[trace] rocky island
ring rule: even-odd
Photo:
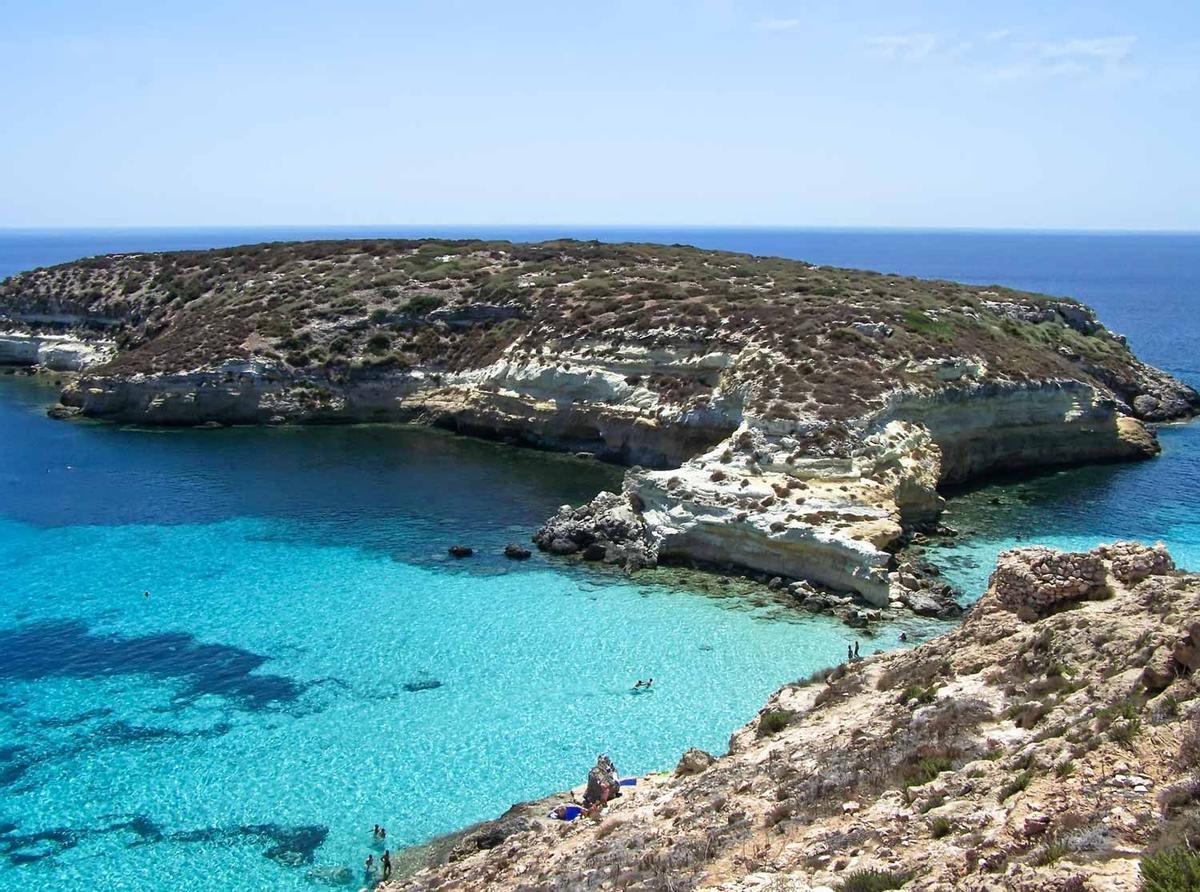
[[[605,493],[583,508],[564,508],[535,538],[543,548],[637,568],[663,560],[732,567],[849,593],[880,606],[909,602],[932,614],[946,607],[897,566],[895,554],[911,532],[935,524],[942,505],[937,488],[1016,468],[1145,458],[1159,449],[1150,423],[1192,416],[1200,404],[1197,392],[1142,362],[1084,306],[1073,300],[685,247],[567,241],[537,243],[378,240],[262,244],[221,250],[98,257],[20,274],[0,284],[0,362],[78,371],[52,412],[158,425],[202,425],[412,421],[530,446],[578,452],[630,466],[622,493]],[[801,588],[800,598],[820,600],[821,590]]]

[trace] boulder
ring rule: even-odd
[[[533,540],[539,548],[555,554],[573,554],[583,549],[586,559],[622,564],[634,568],[657,565],[657,546],[651,541],[634,499],[626,493],[601,492],[590,502],[578,508],[565,505],[534,534]]]
[[[715,757],[703,750],[696,748],[689,748],[682,755],[675,769],[675,776],[687,776],[701,773],[716,761]]]
[[[459,544],[456,544],[449,547],[448,551],[449,555],[455,558],[463,558],[471,556],[474,552],[471,547]]]
[[[893,334],[893,329],[884,323],[880,322],[852,322],[849,327],[860,334],[869,337],[880,339],[890,338]]]
[[[527,818],[513,815],[487,822],[463,836],[451,850],[448,856],[448,862],[455,862],[478,852],[494,848],[504,842],[509,836],[529,829],[530,824]]]
[[[1045,835],[1051,825],[1051,820],[1050,816],[1042,812],[1031,812],[1025,819],[1023,829],[1024,835],[1028,837],[1037,837]]]
[[[47,409],[46,415],[53,419],[68,419],[79,415],[82,411],[81,407],[73,406],[68,406],[60,404],[55,404]]]
[[[1133,399],[1132,406],[1136,414],[1140,417],[1152,417],[1161,411],[1161,402],[1158,398],[1148,394],[1141,394]]]
[[[1172,654],[1174,661],[1189,671],[1200,669],[1200,645],[1189,635],[1176,642]]]
[[[1169,650],[1162,648],[1155,653],[1144,668],[1141,677],[1142,684],[1152,693],[1156,693],[1165,689],[1177,678],[1180,665]]]
[[[506,545],[503,553],[505,557],[514,560],[524,560],[530,558],[532,553],[528,548],[516,543],[511,543]]]

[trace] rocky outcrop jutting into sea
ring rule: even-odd
[[[697,751],[686,752],[674,774],[644,777],[598,816],[566,822],[547,817],[561,796],[515,807],[506,815],[437,850],[453,856],[388,886],[388,890],[476,889],[493,890],[665,889],[796,890],[836,889],[862,871],[895,883],[860,888],[903,888],[912,892],[1086,890],[1101,892],[1137,889],[1140,858],[1173,846],[1200,845],[1200,576],[1175,572],[1166,549],[1121,543],[1080,554],[1028,547],[1002,555],[987,592],[959,628],[920,646],[837,666],[779,690],[717,760]]]
[[[1197,392],[1142,362],[1084,306],[1072,300],[681,247],[572,242],[386,241],[276,243],[213,251],[107,256],[21,274],[0,285],[0,319],[15,332],[0,339],[0,361],[47,364],[46,343],[69,336],[80,377],[64,389],[56,412],[166,425],[408,420],[536,447],[581,452],[631,466],[622,493],[559,513],[536,538],[545,549],[638,568],[662,560],[735,567],[857,594],[879,606],[918,601],[894,557],[910,532],[936,524],[941,505],[938,488],[1004,470],[1150,457],[1159,447],[1147,423],[1191,416],[1200,404]]]

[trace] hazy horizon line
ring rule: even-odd
[[[0,234],[115,232],[267,230],[324,231],[411,230],[472,230],[489,229],[625,231],[727,231],[824,232],[933,233],[1063,235],[1123,235],[1200,236],[1200,229],[1104,228],[944,226],[780,224],[608,223],[555,223],[338,223],[134,224],[28,226],[0,225]]]

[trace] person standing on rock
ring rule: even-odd
[[[854,659],[860,659],[860,643],[856,640],[854,643],[853,651],[853,655]]]
[[[385,849],[381,859],[382,869],[382,879],[386,882],[390,877],[392,867],[389,849]]]

